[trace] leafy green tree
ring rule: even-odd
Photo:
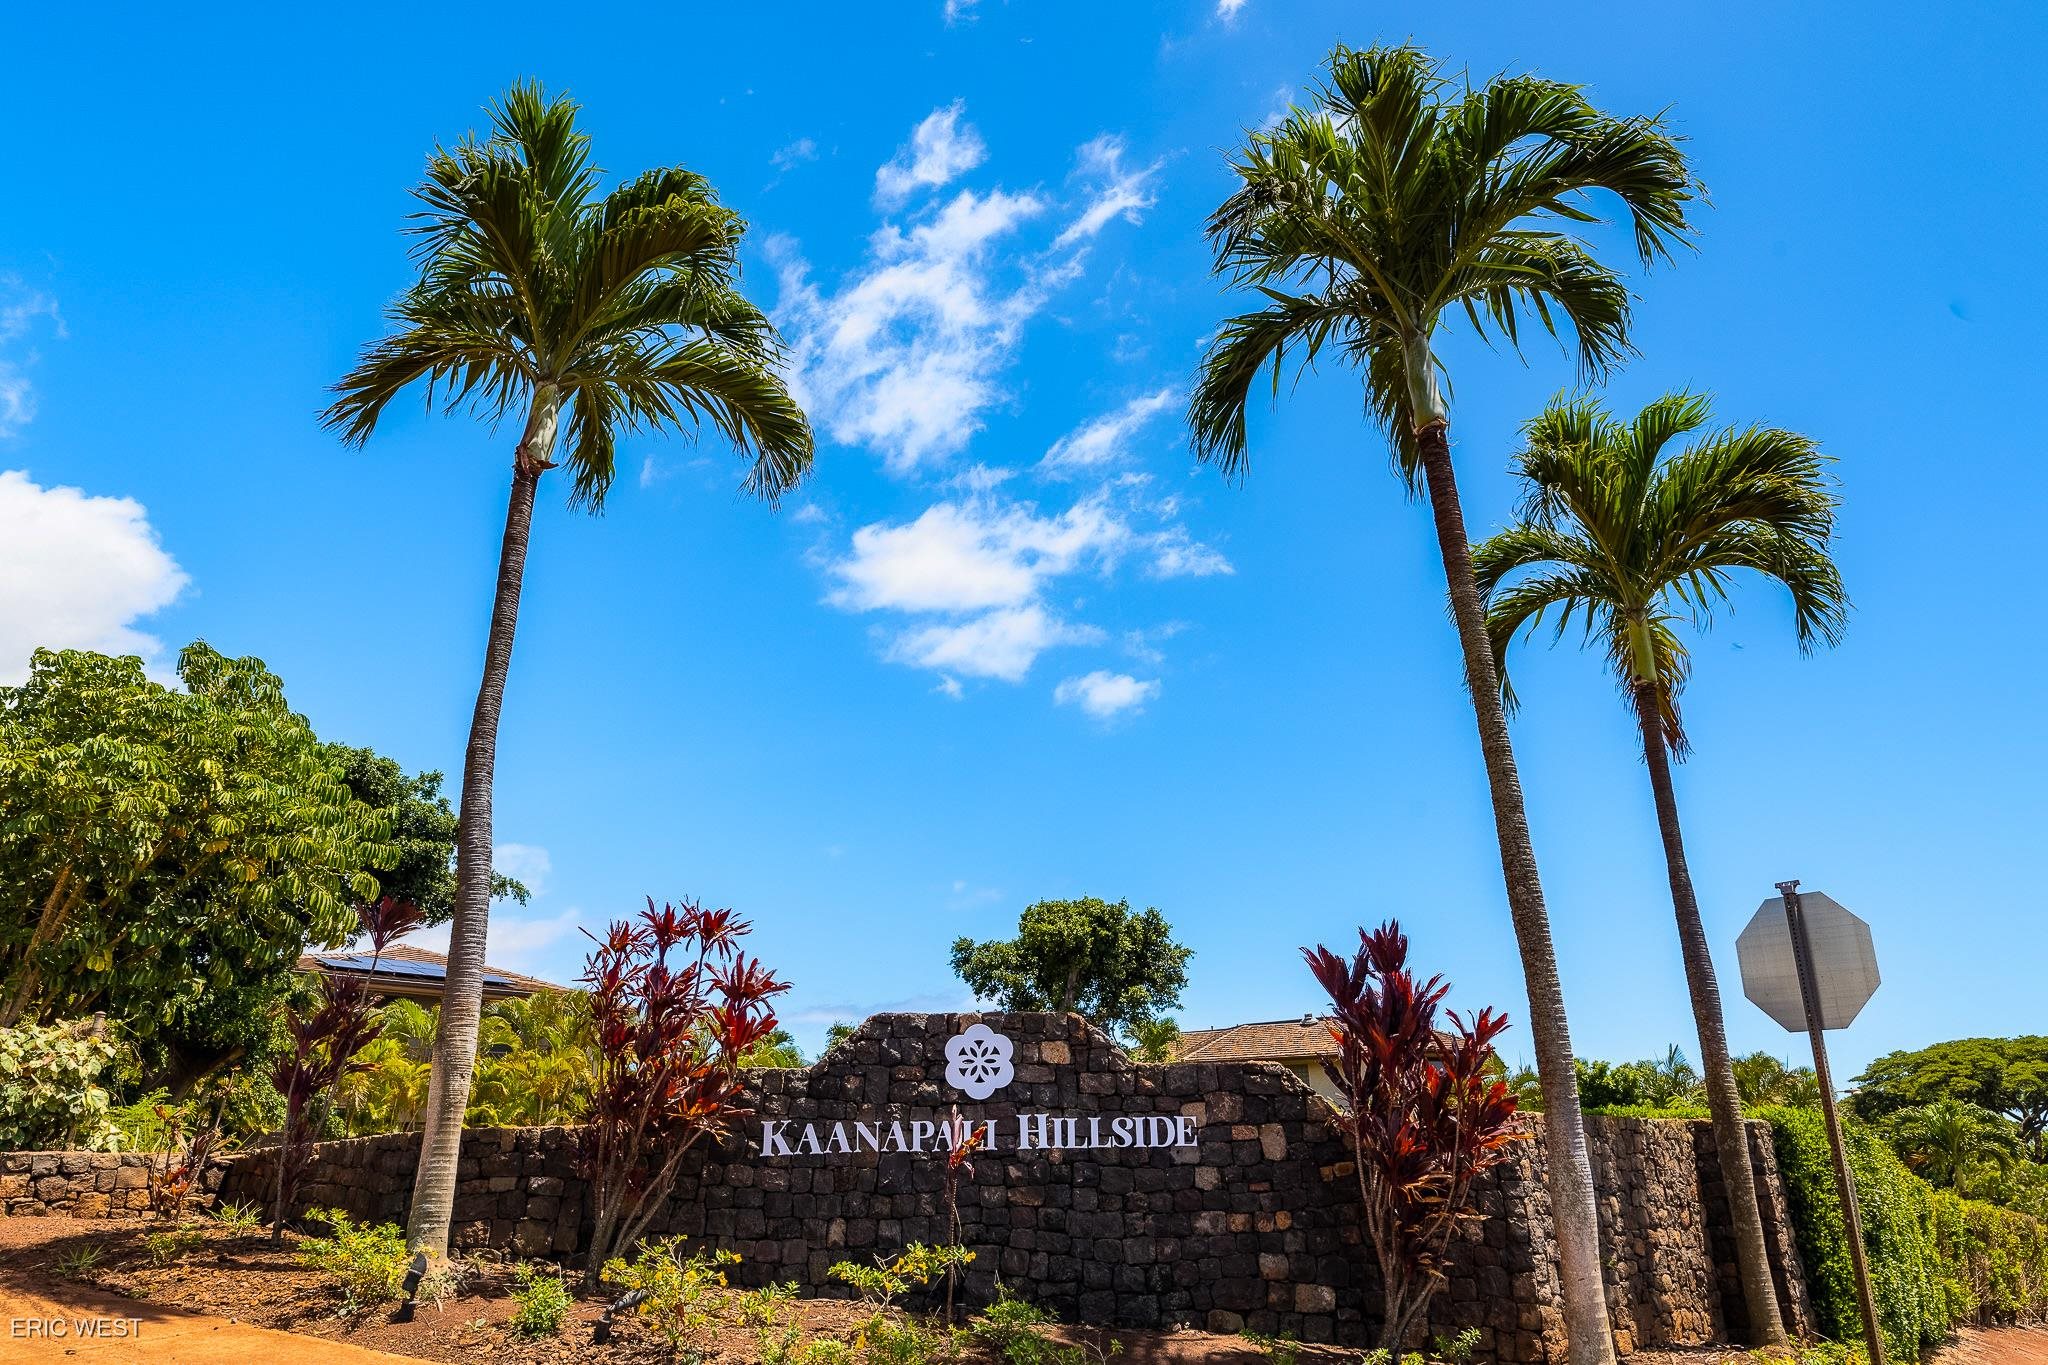
[[[1680,623],[1704,630],[1737,572],[1750,571],[1782,585],[1791,595],[1796,639],[1802,651],[1840,638],[1848,602],[1829,552],[1836,505],[1816,443],[1791,431],[1758,427],[1710,432],[1671,454],[1673,443],[1705,426],[1712,414],[1705,397],[1675,392],[1653,402],[1627,423],[1617,422],[1594,398],[1558,399],[1527,425],[1517,463],[1526,490],[1522,520],[1474,550],[1476,581],[1488,600],[1487,623],[1506,705],[1516,703],[1505,658],[1515,635],[1551,619],[1562,632],[1576,617],[1602,653],[1637,723],[1658,822],[1720,1164],[1725,1173],[1749,1321],[1774,1325],[1761,1339],[1780,1342],[1779,1315],[1715,970],[1686,859],[1670,763],[1689,751],[1677,704],[1691,671]]]
[[[230,659],[199,642],[180,653],[178,690],[147,679],[140,660],[76,651],[36,651],[26,683],[0,690],[0,903],[17,911],[0,917],[0,1025],[105,1013],[140,1057],[145,1075],[174,1089],[269,1040],[273,1005],[290,989],[297,957],[309,943],[336,947],[357,929],[354,905],[379,893],[374,868],[394,862],[389,814],[356,800],[305,719],[289,710],[280,681],[255,658]]]
[[[1603,190],[1621,201],[1639,258],[1649,265],[1689,231],[1685,215],[1696,190],[1680,149],[1657,117],[1611,118],[1574,86],[1529,76],[1503,76],[1472,86],[1414,47],[1337,48],[1313,97],[1270,128],[1251,133],[1230,166],[1239,184],[1208,222],[1218,273],[1261,294],[1261,307],[1226,321],[1209,348],[1187,412],[1196,454],[1237,478],[1247,470],[1246,404],[1269,367],[1275,395],[1290,359],[1306,369],[1328,352],[1360,371],[1366,415],[1385,430],[1404,482],[1425,494],[1432,514],[1489,785],[1512,922],[1522,960],[1552,1146],[1547,1175],[1558,1236],[1569,1353],[1574,1365],[1613,1361],[1590,1167],[1580,1123],[1568,1025],[1543,896],[1455,479],[1439,337],[1462,318],[1514,345],[1531,322],[1556,335],[1568,323],[1582,371],[1595,376],[1628,355],[1629,290],[1577,235],[1594,217],[1587,198]]]
[[[708,422],[747,459],[746,489],[773,502],[809,470],[814,449],[810,427],[780,375],[781,345],[766,317],[735,288],[744,220],[720,204],[707,179],[680,166],[648,171],[603,194],[574,102],[521,83],[491,110],[492,135],[434,150],[416,195],[419,278],[390,308],[393,333],[370,345],[340,385],[325,420],[352,446],[368,440],[391,399],[419,382],[446,408],[520,423],[484,663],[465,755],[448,976],[408,1235],[410,1243],[445,1256],[465,1112],[476,1062],[491,887],[492,789],[499,723],[514,640],[536,493],[542,475],[567,460],[570,504],[600,511],[615,476],[618,437],[643,430],[691,432]]]
[[[1193,951],[1174,942],[1169,923],[1156,908],[1133,913],[1127,899],[1113,903],[1091,898],[1038,901],[1023,911],[1017,938],[978,943],[965,937],[955,940],[951,955],[953,968],[979,999],[997,1002],[1001,1009],[1079,1012],[1098,1026],[1127,1038],[1177,1005],[1187,982],[1186,964]]]
[[[1852,1104],[1859,1116],[1874,1120],[1898,1110],[1948,1098],[1965,1101],[2010,1119],[2038,1161],[2048,1161],[2048,1036],[2034,1035],[2009,1038],[1968,1038],[1939,1043],[1920,1050],[1892,1052],[1873,1061],[1853,1082]]]
[[[1580,1096],[1585,1106],[1591,1109],[1627,1108],[1651,1104],[1650,1087],[1644,1068],[1640,1063],[1611,1063],[1599,1060],[1577,1059],[1575,1065]]]
[[[341,766],[342,780],[357,799],[373,809],[390,812],[391,832],[387,841],[397,850],[391,864],[376,871],[381,894],[418,906],[430,926],[452,918],[455,906],[455,855],[459,818],[440,791],[443,775],[435,770],[408,776],[397,762],[366,747],[329,744],[328,755]],[[490,897],[527,904],[530,894],[522,882],[493,871]]]
[[[2007,1173],[2020,1158],[2020,1144],[2011,1122],[1968,1101],[1945,1098],[1928,1104],[1895,1112],[1885,1125],[1891,1143],[1909,1168],[1936,1187],[1953,1188],[1967,1197],[1975,1197],[1977,1184],[1986,1176]]]

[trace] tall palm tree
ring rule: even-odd
[[[522,83],[490,110],[493,132],[430,154],[416,218],[418,281],[389,308],[394,333],[368,346],[324,417],[349,445],[364,443],[397,393],[424,380],[428,399],[496,421],[512,416],[521,420],[485,658],[465,755],[448,975],[408,1233],[412,1244],[445,1255],[465,1107],[475,1062],[491,879],[491,798],[498,726],[513,643],[537,486],[543,474],[567,460],[571,505],[599,511],[616,472],[615,447],[620,434],[714,426],[747,460],[746,488],[772,502],[808,472],[814,450],[809,424],[780,377],[781,343],[767,319],[735,287],[744,221],[718,201],[706,179],[679,166],[648,171],[604,194],[572,101]]]
[[[1328,347],[1362,371],[1365,412],[1387,433],[1400,475],[1429,499],[1488,779],[1509,906],[1529,996],[1533,1042],[1543,1084],[1549,1187],[1557,1229],[1571,1360],[1579,1365],[1613,1360],[1593,1196],[1562,990],[1454,476],[1437,338],[1460,317],[1515,346],[1530,321],[1555,335],[1567,321],[1581,370],[1597,375],[1628,353],[1629,291],[1575,234],[1594,219],[1587,198],[1600,190],[1618,197],[1645,265],[1689,232],[1685,214],[1696,190],[1680,150],[1658,118],[1612,118],[1593,106],[1578,87],[1529,76],[1503,76],[1471,88],[1414,47],[1337,48],[1313,97],[1269,130],[1251,133],[1230,166],[1240,183],[1208,222],[1219,274],[1262,293],[1265,306],[1226,321],[1207,353],[1187,412],[1197,455],[1235,479],[1247,472],[1246,405],[1253,386],[1270,365],[1275,393],[1290,355],[1305,369]]]
[[[1704,629],[1736,570],[1750,570],[1781,583],[1792,595],[1795,635],[1802,650],[1838,639],[1848,604],[1828,550],[1836,503],[1816,444],[1794,432],[1757,427],[1711,433],[1666,458],[1668,445],[1707,423],[1711,409],[1703,397],[1679,393],[1657,399],[1628,424],[1617,423],[1592,399],[1557,400],[1528,426],[1518,466],[1528,488],[1524,520],[1475,550],[1477,580],[1489,599],[1488,624],[1497,659],[1517,633],[1554,613],[1560,631],[1577,616],[1600,645],[1638,724],[1663,845],[1715,1138],[1735,1226],[1744,1296],[1754,1336],[1774,1344],[1782,1334],[1716,976],[1687,865],[1668,760],[1688,752],[1676,702],[1690,671],[1690,657],[1676,630],[1683,617]],[[1503,699],[1515,704],[1503,669]]]

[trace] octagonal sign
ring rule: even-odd
[[[1849,1026],[1881,982],[1868,924],[1824,893],[1800,892],[1801,904],[1811,949],[1823,1029],[1840,1029]],[[1808,1030],[1783,898],[1774,896],[1765,901],[1739,936],[1737,950],[1745,996],[1790,1032]]]

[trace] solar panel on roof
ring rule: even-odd
[[[367,954],[322,954],[315,959],[323,966],[342,971],[370,972],[374,961],[377,976],[408,977],[438,980],[445,979],[445,968],[441,965],[388,957],[379,959]],[[515,989],[523,988],[521,983],[499,972],[486,970],[482,978],[486,984]]]

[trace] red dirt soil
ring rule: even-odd
[[[422,1303],[412,1323],[391,1323],[388,1308],[352,1320],[338,1315],[339,1297],[325,1276],[298,1264],[291,1237],[279,1248],[263,1233],[204,1227],[200,1245],[166,1264],[157,1264],[142,1239],[163,1224],[51,1218],[0,1218],[0,1320],[0,1362],[60,1360],[69,1357],[160,1365],[216,1365],[257,1360],[265,1365],[372,1365],[410,1359],[501,1365],[669,1365],[676,1358],[661,1338],[638,1320],[622,1321],[608,1347],[589,1345],[602,1302],[578,1300],[560,1336],[531,1342],[510,1331],[509,1272],[486,1263],[460,1295],[440,1307]],[[1103,1345],[1112,1336],[1123,1345],[1119,1361],[1135,1365],[1250,1365],[1268,1358],[1243,1338],[1194,1332],[1088,1332],[1064,1328],[1061,1339]],[[2013,1328],[1966,1333],[1927,1365],[2048,1365],[2048,1329]],[[850,1338],[867,1310],[838,1300],[799,1300],[791,1311],[806,1337]],[[695,1343],[717,1365],[756,1365],[758,1333],[727,1320]],[[1755,1365],[1748,1353],[1727,1346],[1632,1354],[1629,1365]],[[1330,1347],[1301,1347],[1301,1365],[1352,1365],[1359,1353]],[[122,1335],[80,1339],[74,1322],[93,1317],[129,1324]],[[67,1278],[56,1263],[87,1248],[98,1248],[98,1263],[82,1275]],[[13,1320],[64,1322],[64,1337],[28,1336]]]

